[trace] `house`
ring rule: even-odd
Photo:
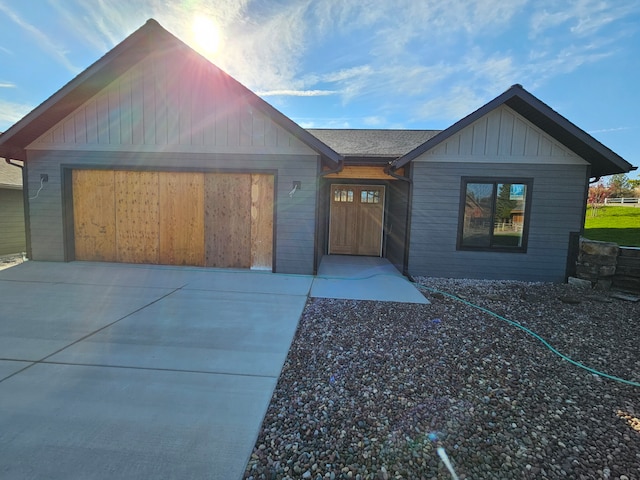
[[[0,158],[0,255],[5,255],[26,252],[25,227],[25,222],[23,202],[22,175],[22,170],[20,166],[10,165],[4,158]]]
[[[589,179],[633,169],[630,164],[517,85],[445,130],[305,130],[163,29],[157,22],[151,20],[88,68],[0,137],[0,155],[25,162],[29,235],[28,255],[34,260],[63,261],[79,260],[262,269],[284,273],[314,274],[323,254],[383,256],[405,274],[438,276],[562,281],[565,276],[570,234],[582,230]]]

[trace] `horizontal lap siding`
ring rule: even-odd
[[[99,167],[107,166],[112,169],[129,169],[137,167],[162,170],[180,168],[201,171],[271,173],[275,174],[275,207],[276,235],[275,241],[276,255],[274,267],[276,272],[311,274],[313,270],[316,198],[316,175],[318,167],[318,157],[313,155],[260,155],[139,153],[56,151],[29,151],[28,163],[29,193],[33,196],[40,185],[40,173],[48,173],[49,179],[37,199],[30,201],[32,256],[34,260],[64,261],[63,202],[61,187],[62,165],[69,168],[94,166]],[[294,180],[301,182],[302,188],[291,198],[289,194]]]
[[[25,232],[23,201],[23,192],[19,189],[4,189],[0,188],[0,255],[19,253],[26,251]]]
[[[410,248],[409,270],[412,275],[423,275],[441,277],[503,279],[539,281],[564,281],[569,232],[581,230],[585,185],[587,172],[586,167],[578,165],[542,165],[522,164],[516,165],[496,164],[415,162],[413,172],[414,190]],[[461,180],[462,176],[533,178],[533,184],[527,254],[513,253],[468,251],[456,251],[458,227]]]
[[[31,220],[28,226],[31,236],[31,259],[46,261],[64,261],[64,253],[61,188],[60,169],[58,164],[46,162],[38,166],[36,171],[26,162],[28,192],[29,198],[29,216]],[[39,194],[37,193],[41,185],[40,178],[42,173],[48,175],[48,182],[43,184]],[[34,242],[33,238],[43,240]]]
[[[279,272],[282,267],[289,273],[313,274],[315,227],[316,223],[316,164],[306,163],[301,162],[282,170],[278,178],[276,188],[277,193],[276,210],[276,219],[278,240],[276,246],[276,256]],[[293,181],[301,181],[301,188],[294,193],[293,197],[288,196],[293,187]]]

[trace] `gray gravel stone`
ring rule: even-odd
[[[559,357],[522,329],[440,293],[425,289],[430,305],[319,299],[309,300],[266,415],[244,478],[401,479],[451,479],[436,450],[443,446],[460,479],[563,478],[640,478],[640,389],[587,371]],[[431,289],[449,293],[492,311],[538,334],[558,351],[583,365],[628,380],[640,382],[640,303],[617,300],[607,304],[588,297],[570,285],[417,278]],[[561,297],[580,297],[580,304],[562,303]]]

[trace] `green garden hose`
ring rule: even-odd
[[[640,382],[628,380],[602,372],[590,367],[584,365],[574,360],[563,354],[556,349],[543,338],[531,330],[517,322],[504,317],[488,309],[472,303],[457,296],[452,294],[428,287],[419,283],[415,283],[420,287],[431,292],[440,294],[450,298],[495,317],[521,330],[530,335],[539,341],[552,352],[564,360],[593,374],[635,387],[640,387]]]

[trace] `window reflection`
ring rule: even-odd
[[[347,189],[335,189],[334,192],[334,202],[353,202],[354,198],[354,194],[353,190]]]
[[[361,193],[361,203],[378,204],[380,200],[380,192],[376,190],[372,191],[368,190],[362,190]]]
[[[523,248],[525,242],[524,233],[525,214],[526,210],[527,185],[523,183],[505,183],[493,182],[481,183],[466,183],[464,214],[462,220],[462,232],[461,247],[484,248],[514,249]]]

